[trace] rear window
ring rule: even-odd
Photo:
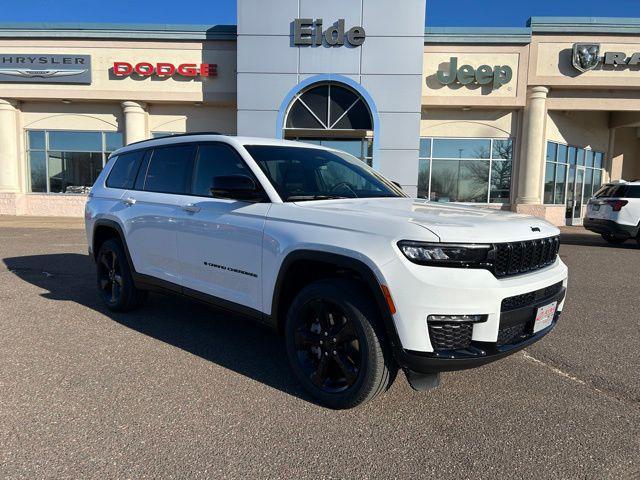
[[[626,185],[618,184],[614,185],[605,185],[598,190],[595,195],[596,198],[601,198],[622,197],[625,195],[626,189]]]
[[[141,162],[144,156],[144,150],[140,150],[123,154],[114,159],[115,163],[107,179],[106,184],[108,188],[129,189],[133,188],[136,176]]]
[[[195,148],[193,145],[179,145],[154,149],[147,170],[144,186],[144,191],[149,191],[163,193],[184,194],[188,192],[191,167],[191,161]]]

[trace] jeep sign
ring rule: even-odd
[[[468,85],[474,83],[481,85],[487,85],[492,84],[494,90],[510,82],[513,76],[512,68],[506,65],[492,67],[488,65],[482,65],[476,69],[469,65],[463,65],[458,68],[458,57],[450,57],[449,71],[438,70],[437,75],[438,82],[444,85],[449,85],[456,81],[463,85]]]
[[[364,43],[366,36],[364,28],[360,26],[354,26],[345,32],[345,19],[340,19],[323,32],[323,19],[300,18],[294,20],[293,37],[293,44],[296,46],[322,46],[324,42],[327,46],[341,46],[347,43],[352,46],[360,46]]]

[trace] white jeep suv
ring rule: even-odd
[[[148,290],[165,291],[191,296],[255,318],[283,333],[292,370],[306,390],[320,403],[335,408],[349,408],[369,400],[388,388],[400,367],[414,389],[421,390],[438,385],[439,372],[477,367],[510,354],[539,340],[555,326],[564,304],[568,270],[558,256],[559,230],[542,219],[495,210],[409,199],[401,189],[356,158],[340,151],[288,141],[195,134],[139,142],[115,151],[93,187],[86,206],[86,228],[90,253],[97,263],[97,285],[107,307],[121,312],[139,306]]]
[[[640,181],[622,182],[604,184],[587,203],[587,211],[583,223],[586,229],[600,234],[607,242],[615,244],[622,243],[629,239],[636,239],[640,244]]]

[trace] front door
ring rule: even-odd
[[[569,176],[569,183],[567,187],[567,225],[582,225],[582,210],[584,193],[585,167],[576,166],[571,165]]]
[[[267,202],[257,203],[211,197],[211,190],[213,177],[231,175],[244,175],[252,177],[257,182],[251,171],[233,147],[223,143],[204,143],[199,145],[194,164],[192,181],[188,203],[181,206],[179,216],[178,241],[178,254],[181,266],[181,274],[184,287],[257,310],[262,308],[261,273],[263,235],[267,212],[271,204]]]

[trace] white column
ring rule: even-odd
[[[129,144],[138,141],[148,139],[147,130],[147,115],[145,110],[146,104],[132,101],[125,101],[121,103],[125,119],[125,144]]]
[[[545,131],[547,110],[546,105],[547,96],[549,89],[543,86],[535,86],[528,91],[523,130],[523,142],[521,152],[518,179],[518,204],[542,204],[542,177],[544,170],[545,148],[545,141],[546,135]]]
[[[615,155],[616,129],[611,127],[609,131],[609,136],[607,156],[605,166],[605,172],[603,182],[608,181],[613,181],[622,179],[622,172],[624,156],[623,154]]]
[[[17,102],[12,100],[0,99],[0,192],[20,192],[18,146],[17,114],[16,110]]]

